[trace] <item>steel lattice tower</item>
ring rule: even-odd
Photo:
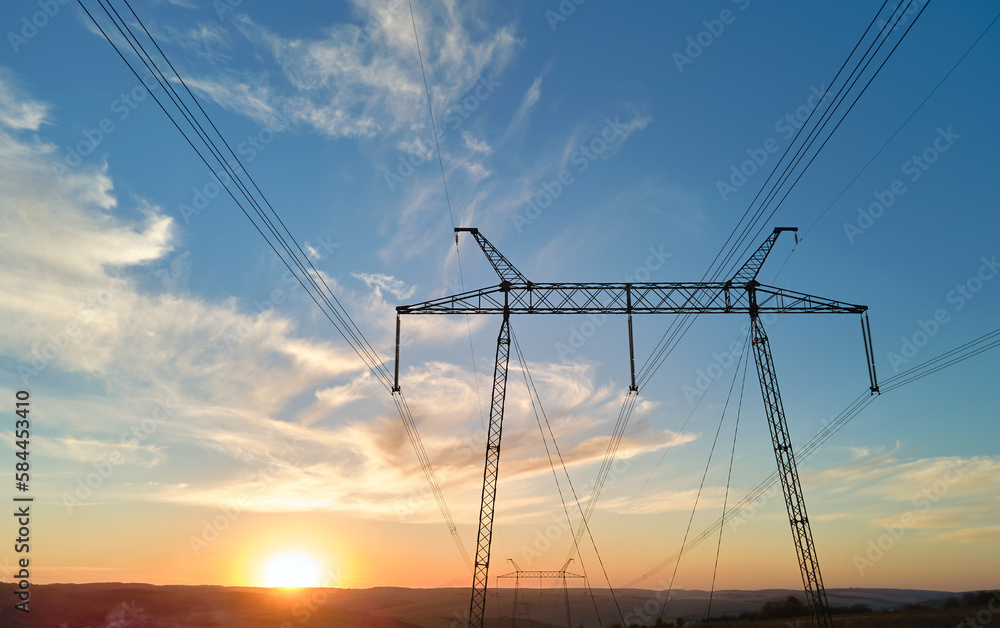
[[[395,367],[395,390],[399,389],[400,316],[423,314],[499,314],[502,318],[497,344],[474,575],[469,628],[482,628],[485,614],[486,595],[510,345],[510,318],[512,314],[624,314],[628,316],[629,361],[631,376],[630,391],[638,391],[635,380],[632,314],[691,314],[718,313],[750,315],[751,339],[771,437],[809,609],[817,627],[831,627],[828,605],[782,403],[769,344],[760,316],[766,313],[832,313],[860,315],[871,393],[878,392],[867,307],[760,284],[756,276],[781,232],[798,230],[782,226],[774,230],[728,282],[597,283],[536,283],[527,280],[476,228],[456,228],[455,232],[470,232],[501,279],[498,285],[397,308]]]

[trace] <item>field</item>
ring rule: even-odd
[[[469,596],[468,589],[408,589],[400,588],[287,590],[207,586],[156,586],[141,584],[106,583],[75,585],[36,585],[32,590],[30,616],[15,611],[9,602],[0,607],[0,625],[5,627],[102,628],[203,626],[225,628],[291,628],[295,626],[387,628],[457,628],[467,623]],[[953,628],[957,627],[1000,626],[1000,597],[984,604],[945,607],[949,592],[884,589],[830,589],[831,605],[846,607],[862,604],[872,609],[870,613],[837,615],[834,622],[838,628],[899,627]],[[667,626],[681,617],[685,625],[696,625],[706,628],[797,628],[811,625],[803,618],[760,620],[697,621],[705,616],[708,594],[703,591],[678,591],[666,609]],[[538,589],[527,585],[520,590],[517,625],[526,628],[566,627],[566,606],[561,589]],[[578,588],[569,592],[573,627],[600,628],[618,623],[615,602],[606,591],[595,591],[593,598]],[[794,592],[785,590],[716,591],[713,614],[735,615],[759,611],[764,603],[779,604]],[[635,589],[619,591],[617,602],[631,624],[652,625],[663,598],[661,592]],[[487,626],[491,628],[512,627],[513,589],[495,589],[489,594]],[[12,585],[3,582],[0,588],[9,589]],[[927,607],[911,608],[919,602]]]

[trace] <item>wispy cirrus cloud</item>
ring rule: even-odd
[[[269,56],[281,80],[273,81],[265,68],[255,77],[233,73],[198,78],[191,85],[225,107],[264,123],[277,112],[328,137],[370,138],[428,126],[424,89],[409,10],[400,2],[368,2],[357,0],[352,9],[365,30],[350,22],[327,25],[321,38],[288,37],[244,14],[234,14],[231,20],[246,40]],[[486,32],[476,17],[477,5],[452,1],[436,5],[418,5],[415,16],[435,108],[442,114],[487,71],[500,72],[507,63],[517,43],[512,25]]]
[[[0,126],[13,130],[38,130],[41,125],[47,121],[50,114],[50,105],[32,100],[25,95],[18,85],[18,80],[10,71],[0,67]]]

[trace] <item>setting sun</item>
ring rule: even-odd
[[[286,588],[310,587],[319,586],[320,566],[311,558],[300,554],[285,554],[276,558],[268,565],[265,575],[266,586]]]

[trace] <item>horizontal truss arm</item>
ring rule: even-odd
[[[510,314],[580,314],[593,313],[616,314],[751,313],[749,290],[756,290],[758,313],[864,313],[868,307],[764,285],[735,286],[730,283],[680,283],[507,283],[415,304],[398,306],[397,314],[503,314],[506,301]]]
[[[499,575],[495,578],[526,578],[561,579],[565,578],[569,579],[574,578],[584,579],[585,576],[568,572],[554,570],[552,571],[517,571]]]

